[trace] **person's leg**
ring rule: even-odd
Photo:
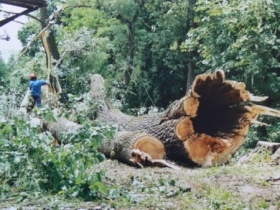
[[[28,105],[30,109],[30,110],[34,109],[35,105],[36,105],[36,101],[34,96],[31,95],[30,99],[29,97],[29,101]]]
[[[38,108],[42,107],[41,106],[41,97],[39,96],[33,96],[34,99]]]
[[[38,96],[37,101],[37,107],[40,108],[41,108],[41,96]]]

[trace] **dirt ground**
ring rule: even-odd
[[[277,210],[280,209],[280,165],[272,165],[268,157],[260,154],[253,160],[240,164],[237,159],[228,165],[208,168],[182,168],[178,170],[167,168],[150,167],[142,169],[131,167],[114,160],[108,160],[96,166],[94,170],[106,170],[106,175],[103,182],[115,187],[111,189],[109,197],[105,197],[93,202],[84,202],[77,200],[65,200],[61,199],[57,196],[45,198],[35,199],[30,198],[19,202],[8,200],[2,203],[0,209],[10,210],[27,209],[77,209],[81,210],[88,209],[98,210],[133,209],[160,209],[164,210],[179,209],[248,209],[256,210],[261,209]]]
[[[192,169],[182,168],[178,171],[167,168],[155,168],[135,169],[119,163],[115,161],[107,161],[102,167],[111,168],[107,171],[108,179],[116,183],[120,183],[128,188],[122,190],[132,193],[136,199],[128,207],[119,205],[117,209],[146,209],[272,209],[280,209],[280,166],[271,166],[267,164],[255,164],[231,165],[208,168],[207,169],[199,168]]]

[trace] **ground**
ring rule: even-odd
[[[266,154],[257,154],[245,163],[240,164],[237,158],[227,165],[208,168],[181,168],[181,170],[177,170],[166,168],[151,167],[142,169],[131,167],[114,160],[107,160],[96,166],[94,170],[106,170],[106,175],[104,182],[111,185],[115,185],[115,189],[110,192],[112,198],[105,197],[93,202],[84,202],[77,200],[67,200],[61,199],[58,195],[51,197],[30,198],[22,200],[9,199],[1,204],[1,209],[7,209],[11,210],[20,209],[89,209],[97,210],[114,209],[136,209],[163,209],[161,210],[196,209],[264,209],[275,210],[280,209],[280,166],[271,164],[270,156]]]

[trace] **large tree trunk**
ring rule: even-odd
[[[48,51],[55,60],[59,60],[60,56],[57,45],[55,38],[54,33],[53,31],[50,31],[46,37],[47,46],[43,44],[43,45],[45,49],[46,54],[47,54]],[[42,28],[45,28],[47,25],[49,20],[49,15],[46,7],[41,7],[43,8],[40,8],[41,19],[42,23]],[[50,56],[46,55],[46,56],[47,61],[46,62],[49,68]]]
[[[46,64],[48,71],[48,75],[47,82],[50,84],[46,87],[42,89],[44,90],[42,91],[45,96],[43,102],[43,104],[47,102],[50,107],[59,107],[58,94],[60,94],[62,91],[60,84],[57,77],[53,75],[52,68],[52,58],[53,58],[58,61],[60,57],[60,56],[55,38],[54,33],[50,28],[42,33],[42,43],[45,50],[46,56]],[[51,21],[46,7],[41,7],[40,10],[42,26],[42,28],[45,28],[50,22]],[[52,16],[56,15],[54,13]]]
[[[252,123],[262,124],[255,119],[261,114],[270,115],[280,117],[280,111],[253,104],[249,101],[263,101],[267,97],[255,97],[246,90],[244,83],[226,80],[222,69],[213,73],[199,75],[195,79],[190,90],[184,97],[170,105],[168,109],[161,113],[151,114],[137,117],[124,114],[117,109],[111,107],[107,101],[105,96],[99,93],[104,92],[103,79],[100,75],[93,75],[91,79],[91,88],[92,96],[99,99],[102,104],[97,114],[97,119],[102,122],[118,124],[119,132],[116,137],[115,141],[111,142],[106,141],[100,149],[109,157],[113,151],[115,157],[121,161],[129,163],[131,161],[145,164],[147,156],[135,156],[134,150],[138,150],[146,154],[150,155],[152,159],[162,158],[166,155],[167,159],[179,162],[186,166],[211,166],[214,164],[224,164],[241,146],[244,142],[247,134]]]

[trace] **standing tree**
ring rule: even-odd
[[[186,88],[188,91],[191,87],[191,85],[193,81],[195,73],[195,53],[196,55],[195,51],[191,51],[189,56],[188,69],[188,74]],[[195,28],[194,17],[195,19],[195,10],[194,12],[195,5],[197,1],[198,0],[189,0],[188,14],[187,25],[188,31],[189,31],[194,28]]]
[[[280,59],[279,55],[280,51],[280,46],[279,42],[280,34],[279,27],[280,5],[277,1],[256,1],[252,0],[246,1],[226,1],[219,3],[212,1],[198,1],[196,8],[196,13],[195,22],[198,26],[192,29],[188,34],[187,40],[181,47],[188,52],[197,52],[195,59],[197,60],[197,68],[200,73],[205,71],[205,69],[211,69],[222,68],[228,71],[232,78],[246,82],[248,89],[253,90],[257,94],[261,93],[269,96],[272,101],[278,100],[280,96],[279,91],[280,86],[278,81],[279,73]]]
[[[42,37],[42,39],[46,39],[46,45],[43,45],[45,49],[45,51],[50,53],[52,57],[56,60],[59,60],[60,56],[55,38],[53,29],[49,29],[47,34],[42,35],[47,37]],[[48,12],[47,7],[42,7],[41,9],[40,7],[40,12],[42,29],[43,29],[48,25],[51,20],[50,19],[51,14]],[[47,54],[46,57],[48,57]],[[48,64],[48,61],[47,62]]]
[[[126,45],[127,49],[126,48],[127,67],[124,72],[124,81],[126,86],[128,86],[131,80],[131,76],[133,72],[134,67],[135,45],[136,45],[135,40],[135,36],[136,24],[138,20],[141,11],[145,4],[145,0],[130,0],[114,1],[110,0],[107,2],[102,2],[102,4],[98,1],[99,4],[98,7],[103,9],[113,17],[119,20],[119,21],[127,26],[127,41]]]

